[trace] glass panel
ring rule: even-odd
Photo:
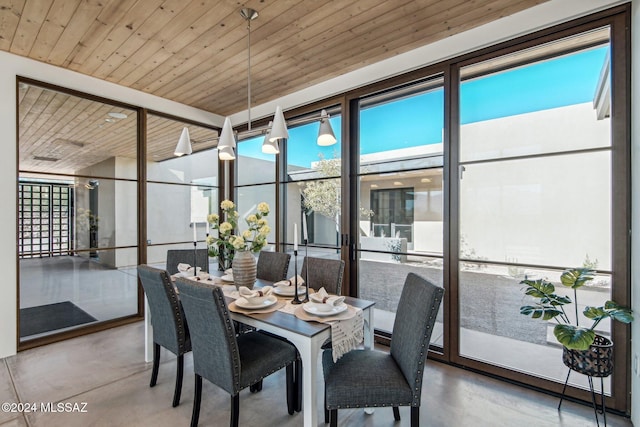
[[[304,245],[300,245],[299,247],[297,259],[294,255],[293,250],[293,244],[285,246],[284,252],[291,254],[291,258],[286,278],[294,277],[294,271],[297,260],[297,270],[298,274],[301,274],[303,261],[306,256],[317,258],[325,258],[338,260],[341,259],[341,252],[340,248],[336,248],[306,247]],[[347,278],[343,277],[343,281]]]
[[[23,341],[74,329],[100,322],[136,314],[138,285],[136,272],[137,260],[137,250],[133,248],[113,250],[97,250],[94,256],[88,252],[72,255],[24,259],[20,259],[20,340]]]
[[[193,245],[190,241],[189,243],[158,245],[149,246],[147,252],[147,264],[156,267],[156,268],[167,269],[167,251],[176,249],[187,250],[193,250]],[[213,257],[209,257],[209,272],[216,271],[218,268],[217,260]],[[203,243],[199,243],[196,249],[203,249],[206,247]]]
[[[460,311],[460,354],[466,357],[527,373],[558,382],[563,382],[566,377],[567,368],[562,361],[562,348],[553,335],[555,320],[545,321],[520,314],[519,307],[531,302],[523,293],[523,285],[518,283],[525,278],[532,280],[544,278],[555,284],[556,293],[575,299],[573,291],[560,283],[561,270],[552,271],[515,265],[510,266],[465,262],[461,268],[459,279]],[[600,306],[611,297],[611,275],[599,274],[593,281],[578,290],[577,299],[580,325],[590,326],[593,322],[582,315],[585,306]],[[583,388],[588,388],[587,377],[582,375],[571,375],[570,384]],[[608,320],[600,323],[596,329],[599,334],[609,337],[611,324]],[[567,306],[566,315],[575,320],[574,304]],[[610,379],[605,377],[605,393],[610,394]],[[496,351],[497,347],[510,351]],[[527,353],[532,357],[521,357]]]
[[[315,122],[295,127],[289,128],[289,138],[287,141],[287,180],[295,181],[309,179],[323,178],[329,176],[340,176],[341,131],[341,116],[333,114],[329,120],[337,140],[336,144],[329,146],[317,146],[317,139],[319,127],[319,122]]]
[[[247,224],[245,220],[247,216],[256,213],[258,204],[265,201],[270,207],[270,212],[266,219],[271,230],[267,237],[268,244],[262,250],[272,250],[271,245],[276,241],[276,224],[275,209],[276,205],[275,196],[275,184],[268,185],[260,185],[245,187],[241,187],[237,188],[238,199],[237,204],[237,208],[239,215],[238,223],[239,231],[242,232],[248,228]]]
[[[138,290],[136,267],[138,263],[137,160],[137,111],[20,82],[18,86],[19,104],[19,218],[18,253],[20,261],[20,308],[19,329],[21,342],[118,318],[138,314]]]
[[[461,162],[591,148],[610,147],[609,92],[609,45],[580,51],[464,81],[460,89],[461,141],[460,156]],[[550,48],[547,44],[536,49],[542,52]],[[520,52],[513,55],[524,55]]]
[[[465,81],[461,88],[461,125],[459,198],[460,262],[459,267],[460,355],[559,382],[566,378],[566,369],[561,359],[562,348],[552,334],[555,321],[547,322],[520,315],[519,308],[527,303],[520,280],[546,278],[555,283],[558,293],[567,292],[559,282],[559,273],[566,268],[588,266],[604,273],[578,292],[579,312],[587,305],[601,306],[611,296],[612,242],[612,164],[609,109],[608,46],[575,51],[581,36],[577,36],[572,47],[573,53],[532,62],[531,56],[547,54],[552,46],[546,45],[513,55],[528,58],[524,63],[511,60],[510,68]],[[576,375],[570,378],[579,387],[586,387],[586,377]],[[601,334],[610,335],[610,324],[602,324]],[[494,348],[508,348],[510,351],[496,352]],[[571,306],[569,317],[576,317]],[[495,63],[504,62],[503,58],[496,58]],[[524,156],[518,159],[507,159],[513,156]],[[583,317],[579,324],[588,324]]]
[[[154,181],[180,183],[190,183],[195,182],[213,186],[218,186],[218,152],[213,147],[217,142],[217,131],[203,127],[149,114],[147,126],[148,131],[147,142],[147,180]],[[191,155],[177,157],[173,154],[184,127],[188,128],[193,151]]]
[[[374,320],[375,329],[388,333],[392,332],[396,311],[404,283],[408,273],[413,272],[431,281],[438,286],[443,286],[443,277],[442,258],[436,258],[413,255],[399,257],[392,254],[383,254],[375,252],[361,251],[359,262],[359,297],[376,302]],[[443,310],[441,305],[431,339],[431,344],[443,347]]]
[[[360,117],[360,173],[370,173],[442,166],[444,115],[444,92],[441,78],[429,82],[430,89],[417,94],[413,94],[394,99],[391,93],[381,100],[367,100],[362,103]]]
[[[302,242],[303,232],[302,228],[303,224],[302,211],[306,211],[307,230],[309,243],[334,246],[340,246],[340,230],[341,194],[340,179],[335,179],[290,183],[285,186],[286,194],[286,224],[287,236],[286,243],[293,244],[293,224],[297,222],[299,242]]]
[[[429,279],[438,286],[443,286],[443,168],[444,91],[442,77],[436,77],[412,86],[361,100],[360,131],[359,226],[359,264],[358,291],[360,297],[376,301],[374,329],[391,334],[400,297],[407,274],[413,272]],[[443,348],[443,310],[441,306],[431,343]]]
[[[106,179],[94,179],[90,181],[88,186],[85,179],[79,178],[75,180],[75,228],[76,232],[75,239],[77,249],[108,247],[137,246],[137,221],[134,219],[138,217],[137,206],[137,182]]]
[[[151,245],[175,244],[182,246],[181,242],[193,242],[195,226],[195,237],[200,248],[205,248],[206,226],[206,219],[209,214],[218,212],[219,163],[217,150],[213,148],[217,141],[217,131],[204,127],[154,115],[148,115],[148,150],[147,173],[148,181],[158,181],[147,183],[147,232],[148,240]],[[186,156],[178,157],[173,154],[184,128],[188,129],[191,141],[193,153]],[[149,247],[148,258],[149,262],[155,262],[159,255]],[[163,249],[161,259],[166,258],[166,249]],[[191,243],[186,246],[191,249]]]
[[[150,244],[158,244],[193,241],[193,222],[197,224],[196,238],[200,242],[204,242],[206,231],[206,218],[209,213],[218,212],[217,188],[206,185],[187,185],[147,183],[147,204],[149,214],[147,220],[147,236]]]
[[[131,179],[136,179],[137,173],[137,112],[121,107],[90,100],[20,82],[19,87],[19,168],[23,171]]]
[[[609,151],[466,165],[460,183],[460,212],[461,258],[564,267],[580,266],[587,260],[596,261],[598,269],[611,270],[611,159]]]
[[[276,155],[262,153],[262,144],[265,136],[260,136],[240,141],[237,145],[238,156],[237,163],[237,177],[238,185],[242,185],[264,183],[271,183],[276,181],[276,169],[275,167]]]

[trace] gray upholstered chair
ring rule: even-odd
[[[273,282],[275,282],[286,279],[289,264],[291,256],[290,254],[280,252],[260,251],[257,263],[257,278]]]
[[[202,377],[228,392],[231,396],[231,427],[237,427],[239,420],[239,394],[241,390],[254,384],[271,374],[286,367],[287,403],[289,414],[293,414],[295,401],[294,390],[293,363],[296,359],[296,348],[288,342],[257,332],[250,332],[237,335],[221,288],[202,284],[179,277],[176,282],[185,312],[190,325],[193,347],[193,358],[195,378],[195,390],[191,426],[195,427],[198,423],[202,390]]]
[[[345,265],[344,261],[336,259],[305,257],[303,263],[301,271],[301,276],[306,279],[308,270],[308,274],[309,286],[316,290],[324,287],[327,292],[333,294],[340,295],[342,286],[344,269]]]
[[[178,264],[185,263],[193,266],[194,262],[194,249],[171,249],[167,251],[166,270],[171,275],[178,273]],[[196,266],[201,268],[205,272],[209,272],[209,266],[208,249],[196,249]]]
[[[183,355],[191,350],[191,343],[188,326],[179,300],[167,271],[140,264],[137,269],[140,280],[146,294],[151,315],[151,322],[153,329],[153,341],[154,345],[152,374],[150,384],[150,388],[156,385],[160,360],[160,346],[177,355],[177,368],[175,388],[173,402],[174,407],[179,404],[182,386],[184,360]]]
[[[419,427],[419,413],[424,365],[426,359],[432,332],[444,291],[427,280],[413,273],[409,273],[404,285],[396,314],[389,353],[375,350],[356,350],[345,354],[337,362],[333,362],[332,353],[328,350],[323,351],[323,365],[325,385],[325,409],[329,411],[331,427],[337,427],[337,410],[343,408],[392,406],[395,420],[400,420],[398,406],[411,406],[411,427]]]

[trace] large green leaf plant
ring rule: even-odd
[[[630,323],[633,319],[632,310],[622,306],[611,300],[606,301],[604,305],[599,307],[586,306],[582,314],[587,318],[593,320],[592,325],[588,327],[580,326],[578,321],[577,290],[593,279],[596,271],[588,268],[572,268],[564,271],[561,276],[561,284],[574,290],[573,302],[570,297],[556,294],[554,285],[545,279],[531,280],[526,279],[520,282],[524,286],[524,293],[534,298],[534,303],[530,305],[524,305],[520,307],[520,313],[536,319],[541,319],[547,321],[553,319],[558,323],[554,328],[554,334],[559,343],[569,349],[586,350],[593,344],[596,335],[594,328],[604,319],[609,318],[625,323]],[[565,306],[574,302],[576,324],[574,325],[565,310]]]

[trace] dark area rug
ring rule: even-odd
[[[79,325],[96,321],[98,320],[90,315],[70,301],[63,302],[20,309],[20,337],[24,337]]]

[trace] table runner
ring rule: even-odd
[[[278,311],[293,315],[306,321],[315,321],[329,324],[331,329],[332,355],[334,362],[348,352],[357,348],[364,338],[364,317],[361,309],[350,306],[348,306],[348,311],[351,315],[348,319],[340,315],[324,317],[310,315],[304,311],[302,305],[292,305],[290,300],[289,300],[281,307],[280,302],[276,304]],[[243,310],[234,304],[233,311],[244,314],[261,313],[275,311],[272,307],[266,308],[267,311],[259,310]],[[239,297],[238,291],[227,285],[223,287],[223,291],[228,297],[236,299]],[[221,284],[214,280],[216,285],[220,286]]]
[[[334,362],[348,352],[357,348],[364,338],[364,318],[362,309],[350,306],[346,312],[333,316],[322,317],[309,314],[305,311],[303,307],[298,305],[294,309],[293,314],[302,320],[309,321],[316,321],[322,323],[326,323],[331,325],[332,355]],[[278,311],[288,312],[286,306]]]

